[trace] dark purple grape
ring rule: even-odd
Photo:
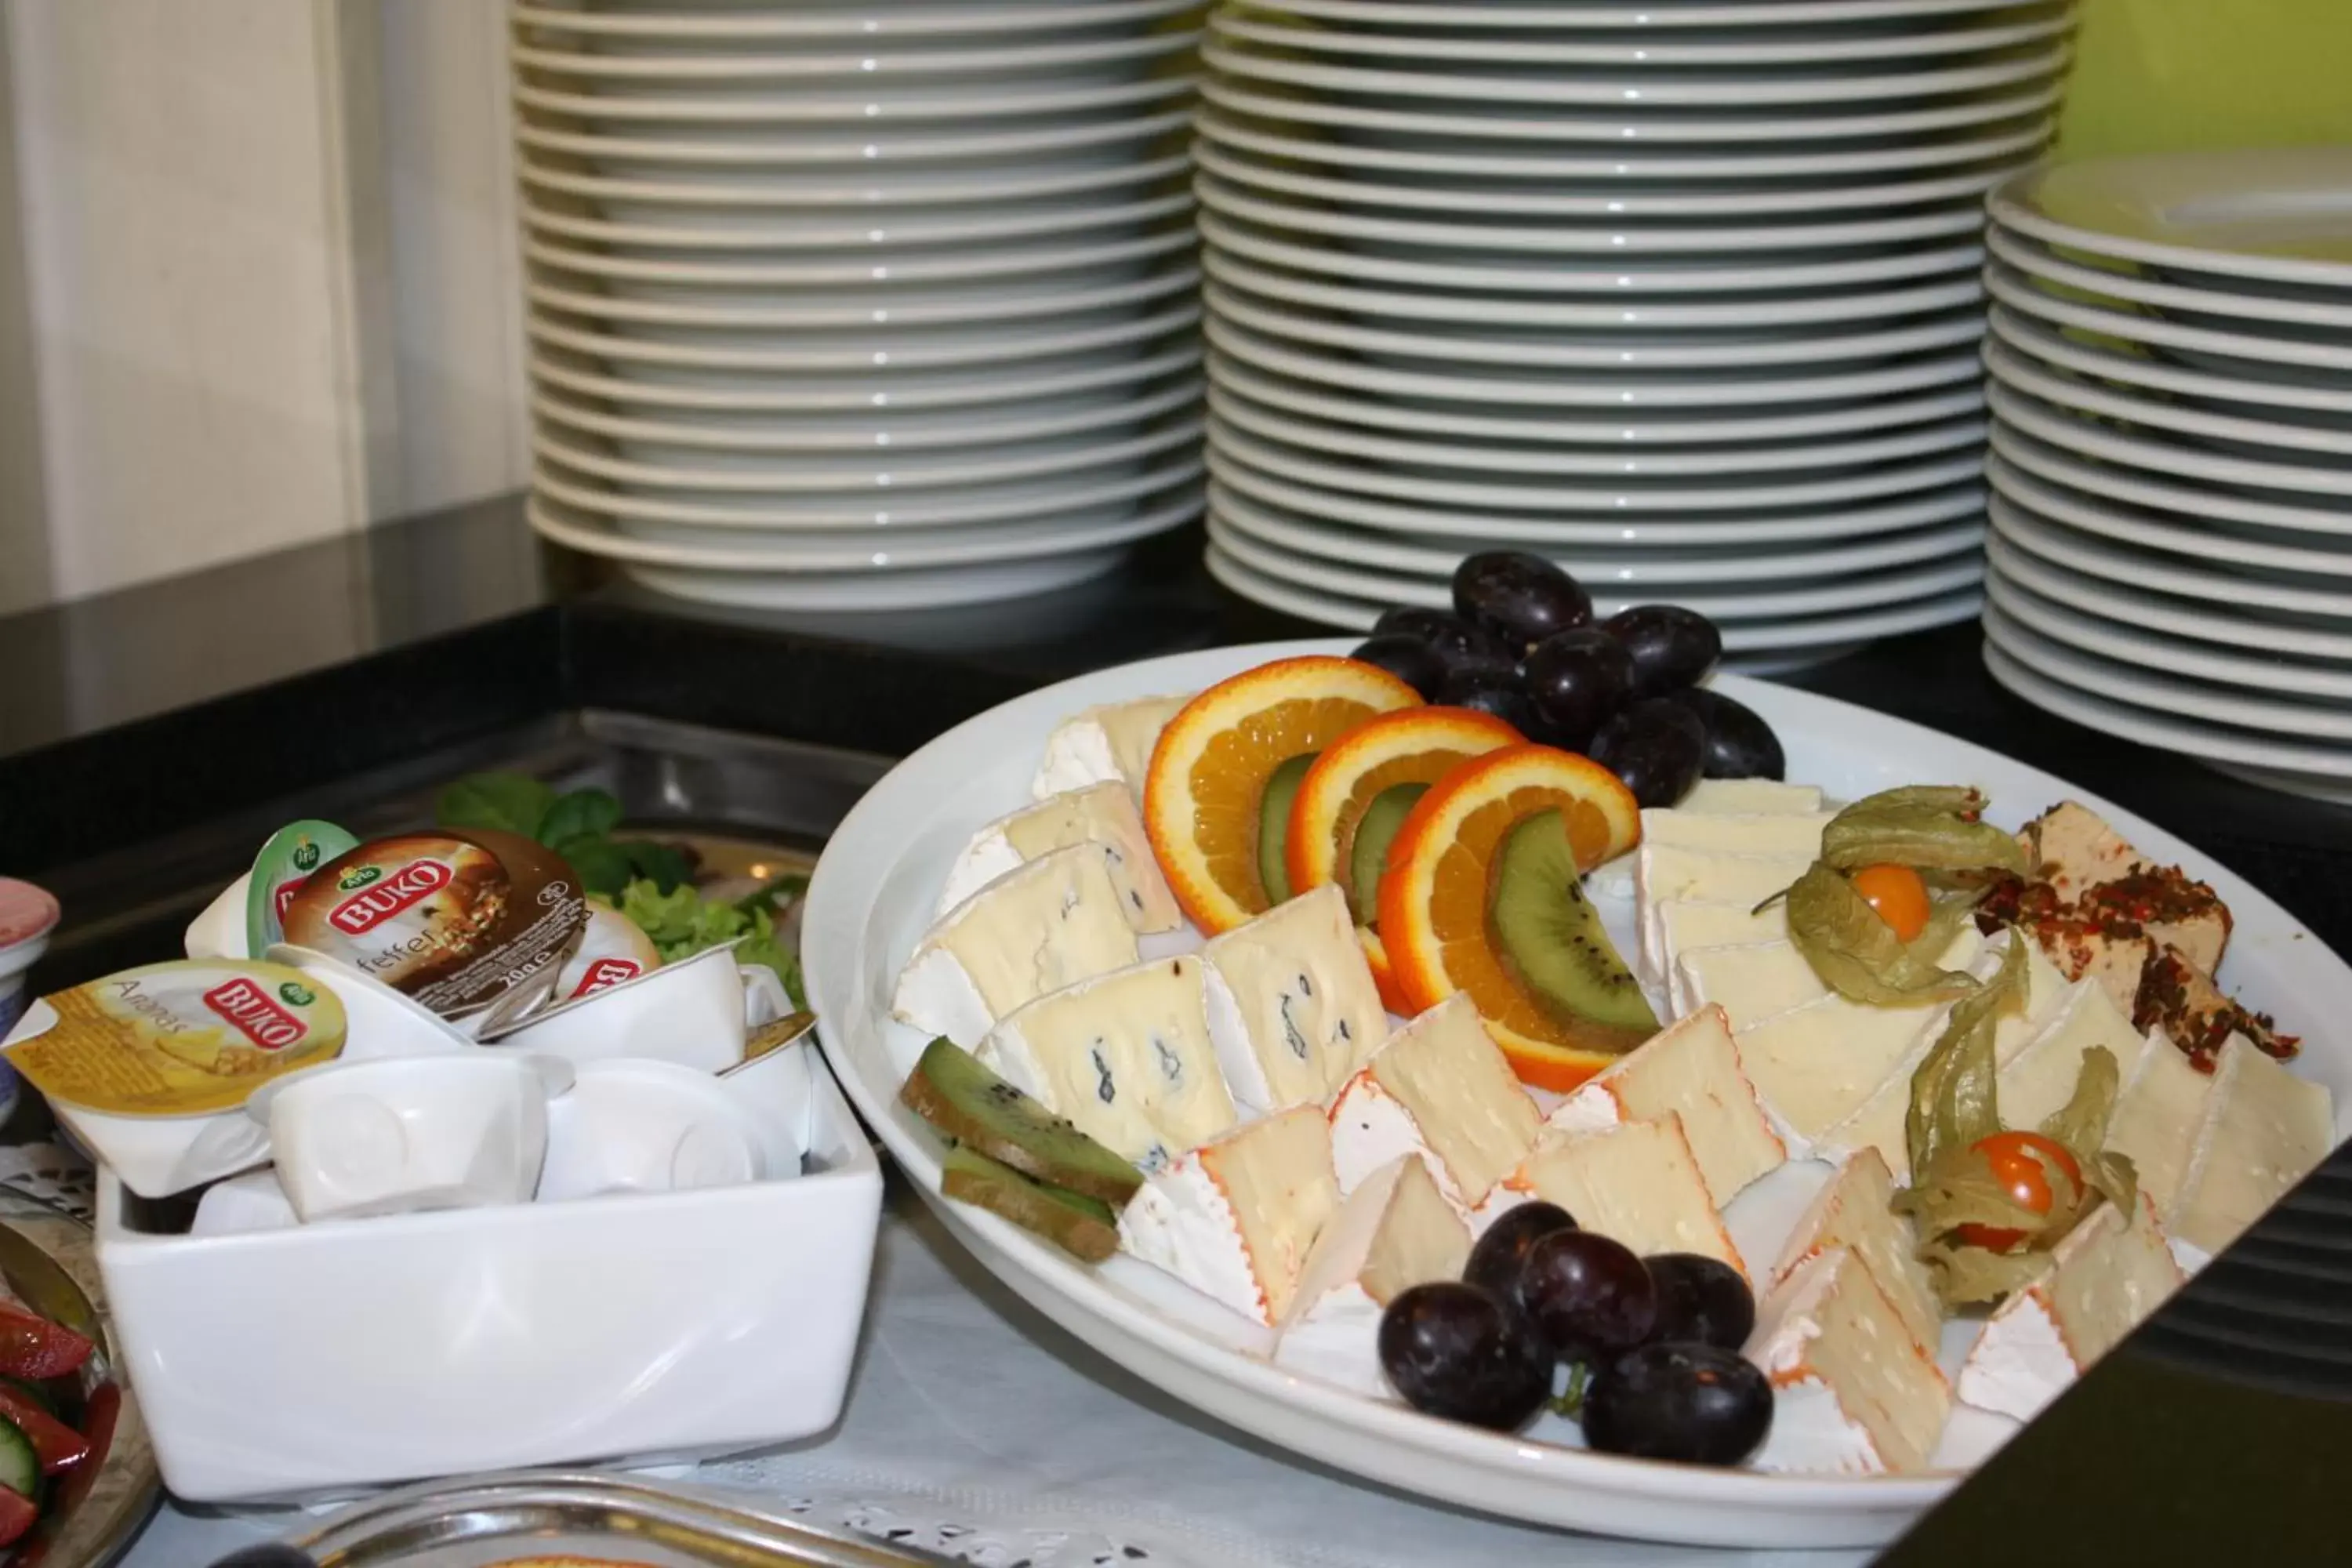
[[[1453,597],[1456,614],[1512,643],[1514,654],[1557,633],[1591,624],[1592,610],[1590,595],[1570,574],[1544,558],[1523,551],[1495,551],[1467,555],[1458,565],[1453,576]]]
[[[1785,756],[1781,744],[1767,722],[1748,707],[1708,688],[1696,687],[1671,694],[1670,700],[1690,709],[1701,721],[1707,735],[1701,773],[1706,778],[1764,778],[1777,780],[1785,778]]]
[[[1571,750],[1582,751],[1601,727],[1620,710],[1631,692],[1633,673],[1631,657],[1620,643],[1597,628],[1580,627],[1554,635],[1535,646],[1519,666],[1523,688],[1547,733],[1546,742]]]
[[[1600,1366],[1585,1394],[1581,1419],[1586,1440],[1594,1450],[1640,1458],[1721,1466],[1739,1465],[1761,1444],[1771,1427],[1774,1402],[1769,1382],[1759,1368],[1734,1352],[1706,1344],[1660,1341],[1628,1352]]]
[[[1723,650],[1719,631],[1706,616],[1677,605],[1636,605],[1610,617],[1601,626],[1629,652],[1634,668],[1633,696],[1654,697],[1698,684],[1712,671]]]
[[[1512,1301],[1518,1273],[1526,1255],[1536,1240],[1553,1232],[1578,1229],[1576,1221],[1563,1208],[1546,1201],[1526,1203],[1506,1212],[1481,1236],[1470,1254],[1463,1274],[1464,1282],[1489,1292],[1500,1300]]]
[[[1511,666],[1480,663],[1458,666],[1446,676],[1432,700],[1441,705],[1457,707],[1489,713],[1505,721],[1525,736],[1537,724],[1537,716],[1521,687],[1516,671]]]
[[[1641,1259],[1619,1242],[1590,1231],[1554,1231],[1537,1238],[1527,1249],[1515,1287],[1513,1303],[1561,1360],[1591,1360],[1642,1343],[1651,1334],[1657,1306],[1656,1290]]]
[[[1652,699],[1634,702],[1602,727],[1587,750],[1590,756],[1615,773],[1643,807],[1671,806],[1680,800],[1700,777],[1706,741],[1705,727],[1690,709],[1669,700]]]
[[[1423,642],[1435,651],[1449,669],[1469,664],[1511,664],[1519,651],[1486,629],[1445,611],[1418,606],[1399,606],[1383,613],[1373,627],[1372,636],[1403,635]]]
[[[1737,1270],[1717,1259],[1697,1254],[1675,1253],[1647,1257],[1643,1260],[1658,1294],[1657,1315],[1653,1332],[1657,1341],[1704,1343],[1736,1352],[1747,1342],[1755,1323],[1755,1300],[1748,1282]]]
[[[1425,700],[1432,700],[1446,676],[1446,665],[1439,654],[1427,644],[1408,636],[1391,633],[1375,636],[1355,648],[1349,657],[1389,671],[1415,689]]]
[[[1498,1430],[1513,1431],[1529,1419],[1551,1394],[1553,1361],[1534,1336],[1494,1298],[1465,1283],[1441,1281],[1411,1287],[1393,1299],[1383,1313],[1377,1336],[1381,1364],[1401,1395],[1414,1408],[1434,1415]]]

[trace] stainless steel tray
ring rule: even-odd
[[[950,1568],[954,1559],[754,1510],[711,1490],[668,1488],[598,1474],[541,1471],[510,1473],[406,1488],[356,1505],[289,1543],[307,1552],[322,1568],[481,1568],[521,1559],[579,1557],[619,1568]]]

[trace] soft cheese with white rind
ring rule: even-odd
[[[2189,1164],[2167,1222],[2174,1234],[2207,1253],[2219,1253],[2321,1163],[2336,1145],[2329,1091],[2320,1084],[2299,1078],[2238,1034],[2231,1036],[2220,1051],[2203,1120],[2194,1135]]]
[[[1099,846],[1082,844],[1047,853],[990,884],[943,917],[921,941],[900,976],[893,999],[893,1016],[971,1050],[1000,1018],[1037,997],[1139,961],[1138,942]]]
[[[1655,965],[1664,951],[1664,935],[1656,909],[1665,902],[1697,900],[1754,906],[1791,886],[1809,868],[1814,858],[1811,854],[1743,855],[1644,843],[1635,851],[1634,885],[1640,910],[1641,945],[1645,960]]]
[[[1763,1446],[1750,1461],[1757,1469],[1774,1472],[1831,1472],[1859,1475],[1915,1472],[1927,1468],[1949,1416],[1952,1391],[1933,1358],[1921,1350],[1871,1271],[1851,1252],[1834,1248],[1805,1262],[1759,1305],[1758,1324],[1743,1353],[1763,1372],[1774,1389],[1773,1420]]]
[[[2171,1215],[2216,1079],[2198,1069],[2158,1026],[2147,1031],[2146,1047],[2134,1068],[2127,1070],[2108,1125],[2105,1148],[2132,1160],[2139,1188],[2152,1199],[2159,1215]]]
[[[1227,1131],[1236,1121],[1235,1109],[1217,1067],[1206,1024],[1204,968],[1197,954],[1143,962],[1028,1002],[1000,1021],[975,1052],[982,1062],[1098,1142],[1148,1171]]]
[[[1788,1152],[1762,1109],[1743,1067],[1728,1021],[1721,1006],[1707,1006],[1678,1021],[1574,1090],[1547,1119],[1547,1127],[1563,1131],[1596,1131],[1622,1123],[1677,1116],[1715,1205],[1719,1209],[1748,1185],[1785,1162]]]
[[[1832,814],[1745,813],[1696,812],[1675,808],[1647,808],[1641,812],[1643,843],[1709,851],[1751,855],[1801,855],[1809,860],[1818,858],[1822,832]]]
[[[1482,1024],[1468,995],[1457,993],[1398,1029],[1342,1089],[1329,1110],[1336,1174],[1343,1195],[1403,1154],[1423,1153],[1444,1195],[1465,1208],[1475,1207],[1496,1183],[1515,1170],[1533,1145],[1543,1116]]]
[[[2134,1223],[2112,1205],[2102,1204],[2057,1243],[2045,1270],[2032,1285],[2012,1294],[1988,1320],[1961,1371],[1957,1386],[1961,1402],[2023,1421],[2031,1420],[2179,1289],[2186,1279],[2144,1194],[2134,1202]]]
[[[1417,1284],[1459,1278],[1471,1248],[1470,1233],[1421,1158],[1406,1154],[1367,1176],[1327,1224],[1308,1259],[1275,1354],[1276,1364],[1333,1382],[1377,1398],[1393,1395],[1381,1364],[1377,1339],[1381,1314],[1397,1295]]]
[[[1680,801],[1675,808],[1686,814],[1754,815],[1760,814],[1817,815],[1823,810],[1823,793],[1818,786],[1789,784],[1765,779],[1717,780],[1702,778]]]
[[[1139,803],[1150,756],[1163,728],[1190,700],[1187,696],[1150,698],[1087,709],[1064,721],[1048,737],[1044,756],[1032,784],[1032,795],[1039,799],[1107,782],[1121,782]]]
[[[1943,1314],[1927,1268],[1916,1255],[1916,1234],[1909,1219],[1891,1209],[1895,1186],[1885,1162],[1875,1150],[1864,1150],[1843,1163],[1831,1181],[1820,1190],[1787,1239],[1770,1277],[1775,1289],[1807,1261],[1838,1248],[1850,1252],[1869,1270],[1923,1352],[1932,1358],[1939,1352]]]
[[[2068,1103],[2078,1083],[2087,1052],[2104,1048],[2113,1056],[2119,1072],[2118,1084],[2128,1081],[2137,1069],[2139,1057],[2147,1041],[2116,1007],[2103,986],[2078,984],[2071,989],[2062,1008],[2035,1038],[1998,1071],[1997,1100],[2003,1125],[2032,1130]]]
[[[1181,1157],[1147,1179],[1118,1218],[1121,1247],[1255,1322],[1272,1327],[1290,1310],[1307,1257],[1339,1201],[1331,1168],[1328,1129],[1319,1108],[1302,1106],[1257,1120]]]
[[[1211,1034],[1223,1074],[1236,1102],[1248,1112],[1326,1101],[1378,1049],[1387,1035],[1387,1016],[1344,895],[1336,884],[1324,884],[1211,940],[1202,951],[1210,968],[1207,996]]]
[[[1678,954],[1671,991],[1677,1011],[1687,1012],[1713,1004],[1723,1007],[1734,1028],[1742,1027],[1832,994],[1801,951],[1788,940],[1689,949]]]
[[[1084,842],[1102,847],[1131,925],[1139,934],[1175,931],[1182,923],[1182,914],[1156,862],[1133,794],[1114,781],[1050,796],[982,827],[957,858],[941,894],[938,912],[946,912],[995,879],[1047,852]]]
[[[1785,910],[1779,903],[1759,911],[1752,905],[1710,900],[1666,900],[1650,911],[1656,934],[1656,952],[1643,952],[1644,972],[1656,986],[1671,991],[1676,983],[1678,960],[1684,953],[1701,948],[1787,942],[1789,935]]]
[[[1747,1268],[1718,1213],[1679,1116],[1670,1110],[1662,1116],[1578,1133],[1548,1129],[1519,1170],[1504,1185],[1515,1200],[1541,1199],[1559,1205],[1585,1228],[1610,1237],[1642,1256],[1685,1251],[1714,1258],[1746,1274]],[[1482,1218],[1491,1221],[1496,1207],[1491,1202]]]

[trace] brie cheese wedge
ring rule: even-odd
[[[1255,1322],[1273,1327],[1289,1312],[1309,1252],[1339,1203],[1331,1168],[1328,1129],[1319,1108],[1302,1106],[1254,1121],[1179,1158],[1147,1179],[1119,1217],[1121,1247]]]
[[[1218,1069],[1206,1023],[1204,968],[1197,954],[1148,962],[1077,984],[1027,1003],[1000,1020],[975,1053],[982,1062],[1094,1139],[1149,1171],[1231,1129],[1236,1111]]]
[[[1810,861],[1819,857],[1822,834],[1832,814],[1696,812],[1673,808],[1646,808],[1642,811],[1643,843],[1708,851],[1763,856],[1801,855]]]
[[[2127,1072],[2108,1125],[2105,1148],[2133,1160],[2139,1188],[2153,1200],[2159,1215],[2171,1215],[2216,1079],[2214,1075],[2200,1072],[2158,1026],[2147,1035],[2147,1046],[2135,1068]]]
[[[2232,1034],[2220,1050],[2211,1089],[2169,1219],[2170,1229],[2206,1253],[2219,1253],[2321,1163],[2336,1145],[2330,1095],[2325,1086],[2299,1078],[2240,1036]]]
[[[1032,784],[1032,795],[1039,799],[1107,782],[1121,782],[1139,803],[1150,757],[1162,729],[1191,699],[1183,696],[1150,698],[1087,709],[1060,724],[1048,737],[1044,756]]]
[[[1811,816],[1823,811],[1822,791],[1817,786],[1787,784],[1765,779],[1718,780],[1701,779],[1675,808],[1687,814],[1709,813],[1729,815],[1780,814]]]
[[[2112,1205],[2103,1204],[2059,1241],[2038,1280],[2011,1296],[1988,1320],[1958,1377],[1958,1396],[1970,1405],[2029,1422],[2186,1282],[2145,1194],[2136,1199],[2133,1221]]]
[[[1386,1164],[1361,1182],[1328,1223],[1310,1254],[1275,1354],[1276,1364],[1333,1382],[1375,1397],[1394,1396],[1379,1360],[1377,1339],[1381,1317],[1391,1300],[1412,1285],[1459,1279],[1472,1245],[1469,1232],[1419,1157],[1408,1154]]]
[[[1916,1256],[1916,1232],[1908,1218],[1891,1210],[1895,1187],[1884,1160],[1873,1150],[1864,1150],[1846,1161],[1813,1200],[1789,1237],[1771,1274],[1771,1288],[1779,1289],[1801,1266],[1832,1250],[1844,1249],[1867,1268],[1922,1352],[1932,1360],[1939,1354],[1943,1313],[1926,1267]]]
[[[1451,1201],[1467,1210],[1483,1201],[1495,1184],[1516,1169],[1534,1144],[1542,1114],[1487,1033],[1469,996],[1457,993],[1393,1033],[1365,1067],[1348,1080],[1329,1111],[1336,1174],[1343,1197],[1402,1154],[1424,1153],[1439,1187]]]
[[[1677,1011],[1685,1013],[1711,1005],[1720,1005],[1737,1029],[1832,994],[1802,952],[1791,942],[1779,941],[1689,949],[1679,953],[1670,990]]]
[[[1642,937],[1643,970],[1659,989],[1671,991],[1676,983],[1678,960],[1685,952],[1702,948],[1786,942],[1789,935],[1784,908],[1777,904],[1759,913],[1750,904],[1702,900],[1665,901],[1656,906],[1646,926],[1655,931],[1655,948],[1653,952],[1647,928]]]
[[[1714,1205],[1718,1210],[1752,1182],[1786,1162],[1786,1150],[1763,1110],[1741,1062],[1724,1009],[1709,1005],[1676,1022],[1575,1090],[1547,1120],[1547,1127],[1562,1131],[1597,1131],[1622,1123],[1678,1117]]]
[[[1641,1256],[1684,1251],[1712,1257],[1746,1274],[1746,1267],[1720,1217],[1679,1116],[1670,1110],[1663,1116],[1582,1132],[1545,1131],[1499,1197],[1548,1200],[1566,1210],[1583,1228],[1612,1237]],[[1490,1221],[1502,1208],[1491,1200],[1479,1217]]]
[[[2122,1084],[2132,1080],[2147,1043],[2097,984],[2076,984],[2055,1016],[2015,1058],[1999,1069],[1997,1084],[1998,1105],[2004,1126],[2033,1129],[2069,1102],[2077,1086],[2085,1054],[2103,1047],[2115,1058]]]
[[[1734,854],[1643,843],[1635,851],[1634,883],[1640,910],[1642,951],[1651,960],[1664,952],[1664,936],[1658,907],[1671,901],[1708,900],[1753,907],[1793,884],[1813,862],[1811,854],[1755,855]]]
[[[1379,1048],[1387,1033],[1387,1016],[1344,896],[1336,884],[1325,884],[1209,941],[1202,952],[1209,964],[1207,1000],[1211,1035],[1223,1075],[1237,1103],[1246,1111],[1264,1111],[1325,1100]]]
[[[1045,853],[1083,842],[1101,846],[1130,924],[1139,934],[1172,931],[1183,924],[1181,912],[1156,862],[1134,796],[1115,780],[1049,797],[983,826],[965,847],[951,868],[938,908],[943,914],[991,882]]]
[[[1759,1470],[1866,1474],[1914,1472],[1927,1468],[1951,1412],[1951,1389],[1934,1359],[1921,1350],[1871,1272],[1852,1252],[1834,1248],[1805,1262],[1763,1302],[1745,1356],[1765,1372],[1776,1399],[1769,1434],[1751,1463]]]
[[[1099,845],[1081,844],[1046,853],[992,882],[951,910],[922,939],[899,978],[893,1001],[893,1016],[971,1050],[996,1022],[1027,1002],[1087,979],[1133,964],[1139,958],[1136,938]]]

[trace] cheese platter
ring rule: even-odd
[[[1578,756],[1508,743],[1465,764],[1485,790],[1434,784],[1390,845],[1375,898],[1297,840],[1326,773],[1351,756],[1368,777],[1446,712],[1342,671],[1371,720],[1314,741],[1321,761],[1287,777],[1293,843],[1171,841],[1140,784],[1227,743],[1202,714],[1284,660],[1340,664],[1344,643],[1212,649],[1103,671],[1019,698],[931,742],[876,786],[835,835],[810,889],[803,958],[827,1056],[856,1106],[962,1245],[1035,1307],[1114,1361],[1240,1430],[1374,1481],[1526,1521],[1651,1539],[1750,1546],[1863,1545],[1897,1535],[2346,1134],[2352,1050],[2315,1026],[2352,1003],[2352,971],[2259,891],[2153,826],[1999,753],[1843,703],[1726,674],[1710,689],[1763,718],[1784,748],[1787,782],[1712,780],[1669,807],[1574,816],[1584,892],[1622,982],[1590,994],[1579,1051],[1546,1042],[1542,1017],[1497,1009],[1475,961],[1391,904],[1419,858],[1443,880],[1449,790],[1463,821],[1515,790],[1579,790]],[[1752,1317],[1728,1341],[1763,1377],[1768,1427],[1711,1464],[1627,1457],[1601,1384],[1577,1419],[1436,1420],[1385,1353],[1397,1302],[1481,1269],[1480,1258],[1546,1205],[1694,1279],[1727,1276]],[[1929,783],[1979,791],[1986,818],[2060,858],[2113,845],[2210,888],[2218,938],[2183,917],[2166,945],[2206,987],[2148,1026],[2057,914],[2028,905],[1935,937],[1946,990],[1912,1006],[1860,1005],[1815,973],[1769,900],[1806,873],[1840,805]],[[2138,1188],[2087,1208],[2025,1281],[1973,1310],[1950,1311],[1902,1214],[1916,1147],[1906,1135],[1914,1079],[1943,1043],[1952,997],[2012,979],[2022,1000],[1982,1032],[2011,1121],[2051,1125],[2102,1050],[2116,1076],[2085,1161],[2128,1153]],[[1118,1182],[1027,1228],[978,1205],[975,1184],[1055,1193],[989,1165],[967,1133],[950,1150],[900,1091],[950,1058],[1013,1100],[1034,1097],[1126,1171]],[[1502,900],[1517,867],[1568,864],[1515,828],[1485,884]],[[1223,907],[1219,867],[1249,856],[1255,907]],[[1523,982],[1556,960],[1528,950],[1500,967]]]

